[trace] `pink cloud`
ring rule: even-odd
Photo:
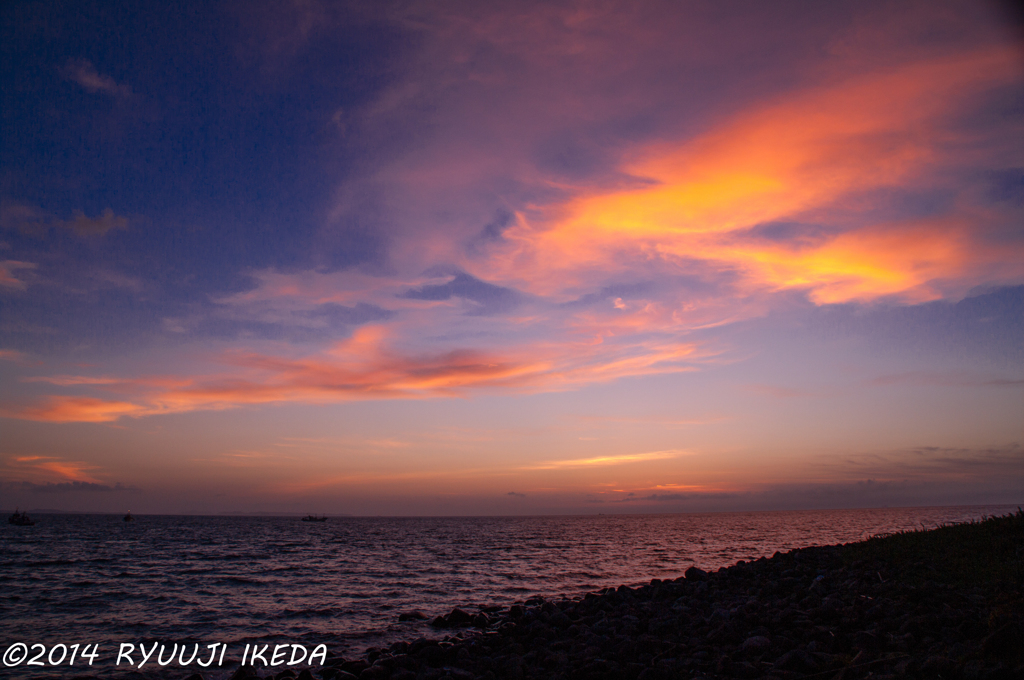
[[[280,402],[318,403],[370,399],[409,399],[456,396],[479,391],[505,391],[528,392],[569,389],[582,384],[613,380],[621,377],[693,370],[692,362],[700,358],[695,346],[672,342],[624,343],[590,341],[568,348],[556,345],[525,347],[515,354],[486,353],[473,350],[454,350],[437,354],[403,355],[388,349],[385,329],[371,326],[360,329],[348,340],[338,343],[322,354],[298,358],[239,351],[221,355],[222,364],[235,368],[234,372],[186,379],[138,378],[117,382],[107,379],[67,376],[33,379],[61,386],[94,386],[132,399],[77,396],[50,396],[40,405],[7,411],[11,417],[52,422],[110,422],[120,418],[237,407],[241,405]]]
[[[92,397],[52,396],[45,399],[43,404],[16,409],[7,409],[4,413],[7,417],[46,422],[88,422],[97,423],[114,421],[125,415],[143,415],[152,411],[141,405],[122,401],[115,401]]]
[[[25,281],[17,277],[15,272],[19,270],[30,270],[35,269],[37,265],[33,263],[10,260],[0,262],[0,288],[7,288],[17,290],[24,290],[28,287]]]
[[[70,461],[50,456],[28,455],[24,456],[15,456],[9,460],[15,464],[7,469],[8,474],[17,477],[26,477],[31,480],[43,480],[68,482],[102,483],[92,473],[100,468],[95,465],[80,461]]]

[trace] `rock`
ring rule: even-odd
[[[244,680],[248,678],[257,678],[258,674],[254,666],[246,664],[241,666],[230,676],[230,680]]]
[[[934,655],[927,658],[921,666],[921,673],[926,677],[949,677],[955,668],[955,662],[944,656]]]
[[[694,566],[690,566],[684,573],[685,578],[689,581],[702,581],[706,579],[709,574],[703,570]]]
[[[962,670],[962,674],[965,680],[977,680],[981,678],[984,667],[984,663],[979,660],[972,660],[965,663]]]
[[[753,654],[761,654],[767,652],[771,647],[771,642],[769,638],[760,635],[756,635],[746,639],[741,646],[742,652]]]
[[[347,661],[341,665],[340,669],[353,675],[358,677],[364,669],[369,667],[371,665],[363,660],[355,660],[351,661]]]
[[[473,620],[473,616],[461,609],[455,607],[449,614],[444,617],[449,626],[462,626],[472,624]]]
[[[399,668],[393,670],[390,676],[390,680],[414,680],[417,678],[417,674],[407,669]]]
[[[730,613],[728,610],[719,608],[714,610],[710,618],[711,623],[716,624],[727,622],[730,618]]]
[[[405,622],[406,621],[411,621],[426,620],[428,617],[421,612],[417,611],[412,611],[399,614],[399,621]]]
[[[446,669],[449,676],[454,680],[475,680],[477,676],[473,673],[464,669],[454,668]]]
[[[774,662],[773,668],[788,671],[804,674],[814,673],[819,669],[818,665],[813,658],[805,651],[801,649],[795,649],[786,653]]]
[[[376,664],[363,670],[359,676],[358,676],[360,680],[385,680],[391,676],[391,670],[385,666]]]
[[[998,629],[982,641],[982,650],[985,655],[1004,659],[1015,658],[1019,660],[1024,653],[1024,633],[1020,624],[1011,622]]]
[[[443,664],[444,658],[444,651],[435,643],[423,647],[416,652],[417,658],[421,659],[430,666],[437,666]]]

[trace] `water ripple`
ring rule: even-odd
[[[807,545],[858,541],[871,535],[1005,513],[1011,508],[981,507],[672,515],[474,518],[332,518],[324,524],[304,524],[295,518],[188,517],[139,517],[131,525],[109,515],[39,515],[35,527],[0,525],[1,645],[21,640],[48,644],[86,642],[110,649],[119,643],[145,640],[223,642],[238,648],[248,642],[273,643],[303,641],[328,644],[332,654],[354,654],[368,646],[433,634],[424,621],[398,623],[398,613],[417,610],[433,616],[457,606],[508,605],[529,595],[577,595],[600,588],[677,577],[693,564],[706,570]]]

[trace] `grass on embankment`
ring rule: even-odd
[[[918,530],[874,537],[862,542],[843,546],[843,558],[848,564],[865,560],[879,560],[898,573],[902,583],[919,584],[929,581],[964,587],[979,587],[986,591],[1001,590],[1020,590],[1024,585],[1024,511],[1018,509],[1017,513],[964,523],[948,525],[929,530]]]

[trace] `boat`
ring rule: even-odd
[[[302,522],[325,522],[327,519],[326,515],[319,517],[315,515],[308,515],[302,518]]]
[[[130,511],[124,516],[123,521],[126,522],[131,522],[135,520],[135,518],[131,515]]]
[[[9,524],[20,526],[32,526],[36,523],[28,517],[27,512],[21,512],[17,509],[9,518]]]

